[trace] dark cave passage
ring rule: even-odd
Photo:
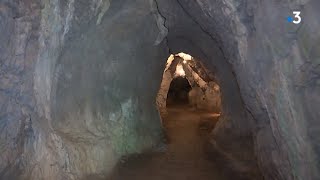
[[[138,180],[160,180],[164,179],[177,180],[195,179],[204,180],[210,180],[214,179],[221,180],[238,180],[261,179],[259,172],[254,170],[238,171],[240,167],[234,168],[232,160],[225,157],[223,153],[215,152],[210,145],[210,134],[219,120],[221,108],[220,91],[218,84],[214,83],[209,77],[205,77],[205,70],[200,66],[195,66],[197,61],[193,57],[187,61],[183,56],[175,55],[172,60],[167,62],[167,67],[164,71],[163,75],[162,84],[157,97],[159,101],[163,89],[167,89],[166,102],[166,113],[161,113],[162,124],[165,138],[161,144],[154,148],[144,153],[124,156],[112,174],[111,180],[117,180],[127,179]],[[169,72],[173,77],[171,82],[166,81]],[[214,107],[209,105],[214,103]]]
[[[320,114],[319,77],[320,41],[319,0],[269,0],[97,0],[0,0],[0,180],[104,180],[111,175],[118,180],[145,179],[171,180],[180,179],[192,179],[309,180],[320,180]],[[301,11],[301,24],[288,23],[286,17],[291,16],[293,11]]]
[[[167,107],[171,105],[188,104],[189,102],[188,94],[189,92],[192,88],[189,83],[187,79],[183,77],[175,77],[170,84],[170,87],[167,96],[167,103],[166,105]]]

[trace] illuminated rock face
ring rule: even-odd
[[[319,115],[320,98],[319,73],[319,12],[320,2],[316,0],[294,1],[257,1],[253,0],[243,1],[220,0],[222,1],[153,0],[117,0],[111,1],[63,0],[1,0],[0,6],[0,179],[45,179],[52,180],[85,178],[90,175],[106,177],[120,156],[130,153],[139,152],[154,146],[161,137],[161,125],[155,102],[166,60],[170,53],[186,52],[199,59],[209,71],[216,73],[213,76],[220,86],[222,95],[222,116],[212,134],[212,145],[234,159],[245,163],[246,168],[254,167],[258,164],[265,179],[319,179],[320,131]],[[288,25],[284,18],[303,6],[303,23],[299,25]]]
[[[212,112],[219,113],[221,112],[221,95],[220,91],[214,90],[214,83],[212,82],[206,84],[206,88],[203,90],[199,87],[194,87],[189,93],[189,100],[191,105],[195,108],[201,110],[207,110]]]
[[[206,110],[219,113],[221,110],[221,97],[220,88],[218,84],[214,82],[215,78],[208,75],[213,73],[210,72],[202,66],[200,61],[187,54],[183,53],[181,53],[174,55],[170,55],[167,61],[165,70],[164,70],[160,87],[157,95],[156,100],[157,107],[162,117],[167,115],[166,104],[167,106],[167,97],[170,86],[174,79],[180,77],[186,78],[190,85],[192,89],[188,94],[189,104],[196,109]]]

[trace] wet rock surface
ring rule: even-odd
[[[167,149],[163,152],[151,152],[138,155],[134,155],[129,157],[119,164],[114,174],[110,179],[117,180],[126,179],[139,180],[147,179],[158,180],[164,179],[173,180],[200,179],[202,180],[217,179],[225,180],[240,179],[261,179],[262,177],[251,169],[241,172],[240,170],[247,168],[244,167],[231,168],[231,163],[220,154],[216,152],[210,152],[210,148],[207,147],[210,132],[213,128],[218,119],[218,115],[211,112],[203,111],[195,111],[189,106],[178,105],[168,107],[168,115],[163,120],[167,137]]]

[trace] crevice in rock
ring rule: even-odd
[[[166,17],[162,15],[160,10],[159,7],[157,0],[152,0],[150,1],[154,1],[155,5],[156,5],[156,9],[160,16],[164,19],[164,23],[163,24],[167,30],[167,33],[169,33],[169,29],[166,25],[166,21],[167,21]],[[165,43],[168,49],[168,53],[171,54],[172,54],[172,51],[171,51],[169,46],[167,45],[169,44],[168,41],[167,34],[165,37],[165,42],[167,43]]]

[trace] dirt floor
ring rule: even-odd
[[[156,151],[138,155],[133,155],[122,161],[111,179],[116,180],[234,180],[243,179],[234,172],[228,169],[220,160],[216,161],[208,156],[206,149],[207,142],[209,133],[213,128],[218,119],[217,114],[206,112],[194,111],[190,108],[186,106],[177,106],[168,108],[169,114],[164,120],[164,124],[167,137],[167,144],[160,148]]]

